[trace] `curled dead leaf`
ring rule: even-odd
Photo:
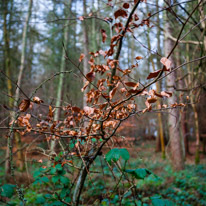
[[[33,102],[37,104],[40,104],[44,102],[44,101],[39,98],[40,97],[35,96],[34,98],[33,96]]]
[[[163,91],[161,93],[162,96],[168,97],[168,98],[172,96],[172,93],[171,92]]]
[[[128,104],[127,107],[129,109],[130,113],[131,111],[136,109],[136,105],[134,104]]]
[[[162,69],[155,71],[150,73],[147,78],[148,79],[154,78],[157,77],[162,70]],[[165,67],[167,66],[164,66],[163,69],[163,71],[168,71],[170,70]]]
[[[148,111],[148,108],[145,108],[142,112],[143,114]]]
[[[118,17],[123,17],[123,18],[127,17],[127,12],[125,10],[121,9],[117,10],[114,14],[116,20]]]
[[[106,54],[105,51],[101,50],[99,50],[99,54],[103,56],[107,55]]]
[[[134,59],[139,60],[143,59],[143,57],[139,56],[138,56]]]
[[[158,97],[163,98],[163,96],[155,91],[154,94],[155,95]]]
[[[134,14],[134,20],[137,21],[139,20],[139,18],[137,14]]]
[[[117,88],[116,87],[114,88],[109,92],[109,96],[110,100],[112,99],[116,92]]]
[[[86,89],[89,84],[89,80],[88,82],[87,80],[84,86],[81,90],[82,92]]]
[[[129,3],[124,3],[123,6],[123,8],[128,9],[130,7]]]
[[[80,55],[79,62],[82,62],[83,58],[84,60],[85,54],[81,53],[83,54]]]
[[[48,115],[51,119],[53,117],[54,111],[52,108],[53,107],[49,105],[49,115]]]
[[[105,30],[103,29],[99,30],[101,31],[102,37],[102,42],[104,43],[106,41],[107,35]]]
[[[159,70],[152,72],[148,75],[147,79],[149,79],[157,77],[161,71],[162,70]]]
[[[151,104],[152,103],[156,102],[157,100],[157,98],[155,97],[149,97],[148,99],[147,97],[147,102]]]
[[[139,88],[139,83],[131,82],[125,82],[125,85],[129,87],[133,87],[134,89],[135,90],[138,86]]]
[[[83,18],[85,17],[81,16],[80,15],[79,20],[83,21],[85,19]]]
[[[30,100],[29,99],[25,99],[23,100],[22,100],[18,107],[21,112],[24,112],[29,108],[30,104]]]
[[[72,107],[72,111],[78,113],[82,110],[78,107]]]
[[[126,88],[122,88],[120,89],[121,93],[123,93],[127,91]]]
[[[84,108],[84,112],[88,115],[89,115],[93,114],[95,109],[91,107],[85,106]]]
[[[133,89],[131,89],[127,92],[130,94],[136,94],[140,92],[142,90]]]
[[[161,58],[160,62],[168,69],[171,69],[172,65],[172,62],[168,59],[166,57],[162,57],[164,58]]]
[[[87,72],[86,77],[89,82],[92,82],[95,78],[95,73],[92,71],[88,73]]]

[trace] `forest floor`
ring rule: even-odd
[[[143,180],[136,180],[135,182],[139,195],[139,201],[137,205],[145,205],[143,206],[151,205],[151,197],[156,197],[158,196],[172,201],[175,204],[166,204],[169,205],[192,206],[206,206],[206,155],[200,154],[200,163],[197,165],[194,164],[195,160],[195,142],[191,142],[190,147],[190,151],[192,155],[187,155],[185,163],[185,169],[176,173],[171,166],[171,162],[167,155],[169,155],[168,148],[166,150],[167,158],[163,159],[162,158],[161,152],[155,152],[155,141],[149,141],[145,141],[135,146],[131,147],[127,147],[131,157],[129,161],[127,166],[129,169],[144,168],[149,169],[154,175],[149,176]],[[85,196],[89,195],[89,193],[93,194],[93,198],[96,191],[97,196],[98,198],[98,191],[90,190],[86,192]],[[104,187],[111,187],[112,181],[107,175],[106,181],[109,183]],[[106,198],[105,205],[110,205],[117,204],[115,201],[111,204],[110,200],[109,204]],[[131,205],[133,204],[125,199],[123,205]],[[105,175],[106,173],[106,167],[104,167]],[[127,195],[131,200],[131,196]],[[96,176],[96,181],[98,178]],[[102,193],[102,190],[99,192]]]
[[[138,193],[138,200],[137,205],[142,205],[144,206],[151,205],[151,197],[160,197],[173,202],[172,205],[189,206],[206,206],[206,156],[201,153],[200,157],[201,157],[199,166],[194,164],[195,143],[191,142],[190,149],[191,155],[187,155],[185,169],[178,172],[173,171],[168,154],[166,159],[162,159],[161,152],[155,152],[155,140],[149,140],[132,146],[126,146],[131,158],[127,164],[127,169],[145,168],[152,172],[152,175],[150,175],[143,180],[134,180]],[[81,198],[85,200],[83,205],[118,205],[118,194],[116,193],[112,199],[111,196],[111,192],[116,184],[112,176],[110,168],[100,156],[91,168],[91,171],[101,170],[104,172],[90,174],[84,186],[85,189]],[[25,191],[25,197],[28,201],[30,205],[38,205],[36,197],[39,197],[45,194],[38,194],[39,190],[42,186],[38,188],[31,186],[30,189]],[[132,196],[129,191],[122,202],[122,206],[131,206],[135,205],[131,201]],[[18,179],[20,184],[26,184],[28,178],[27,173],[17,173],[22,176]],[[33,166],[29,165],[27,166],[32,166],[30,182],[34,182],[32,176],[41,164],[37,163]],[[4,181],[4,171],[3,166],[0,169],[0,183],[2,184],[9,183]],[[120,192],[124,192],[126,189],[126,183],[120,183],[119,186]],[[29,160],[35,160],[43,158],[37,154],[29,157]],[[115,168],[115,165],[113,169],[116,173],[117,177],[121,176]],[[108,150],[107,148],[103,153],[106,154]],[[69,179],[73,179],[74,177],[70,175]],[[100,196],[103,201],[99,202]],[[166,153],[169,154],[168,149],[166,149]],[[15,202],[18,198],[14,196]],[[123,159],[119,162],[123,164]]]

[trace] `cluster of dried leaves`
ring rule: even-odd
[[[133,29],[145,25],[149,26],[149,20],[142,20],[137,24],[136,22],[140,20],[136,13],[134,14],[129,22],[129,23],[126,29],[120,21],[113,24],[113,29],[116,33],[111,39],[109,49],[105,51],[101,50],[95,52],[91,52],[89,62],[90,70],[86,75],[85,73],[86,82],[82,89],[83,93],[90,84],[92,85],[86,94],[88,106],[86,106],[82,109],[72,105],[68,105],[62,108],[64,112],[64,118],[58,121],[54,121],[54,115],[55,109],[49,104],[47,117],[43,118],[40,117],[35,125],[30,123],[31,115],[27,112],[32,110],[32,104],[42,104],[43,102],[39,97],[35,97],[31,100],[26,99],[22,100],[19,106],[19,110],[22,114],[18,117],[17,124],[20,126],[26,128],[20,133],[23,134],[33,131],[47,134],[47,140],[62,138],[68,138],[75,141],[77,145],[83,140],[87,142],[84,152],[88,152],[89,148],[88,145],[92,143],[91,139],[102,140],[106,140],[115,135],[115,133],[121,122],[130,117],[131,115],[144,113],[148,111],[152,111],[153,105],[157,100],[159,98],[168,98],[172,96],[171,92],[164,91],[157,93],[154,89],[150,89],[139,83],[141,82],[128,81],[129,76],[128,75],[134,67],[138,67],[138,64],[132,65],[126,69],[121,68],[118,60],[112,58],[116,48],[119,43],[120,39],[129,33],[133,33]],[[128,10],[130,7],[131,3],[124,3],[122,8],[118,10],[114,13],[115,19],[128,17]],[[168,59],[164,57],[160,60],[163,65],[163,71],[170,71],[172,67],[172,62]],[[147,79],[153,79],[158,77],[162,69],[149,73]],[[139,97],[145,98],[145,108],[139,108],[137,101]],[[102,43],[106,42],[107,36],[105,29],[101,29],[102,39]],[[96,58],[101,56],[104,58],[106,63],[104,64],[97,64]],[[85,54],[81,54],[79,58],[80,64],[85,57]],[[185,105],[175,103],[170,107],[183,106]],[[169,107],[166,105],[159,105],[155,108],[164,108]],[[115,68],[117,70],[117,74],[112,76],[112,72]],[[141,55],[136,57],[137,62],[142,59]],[[103,77],[97,79],[96,76]],[[84,20],[83,16],[80,20]],[[107,88],[113,88],[110,90]]]

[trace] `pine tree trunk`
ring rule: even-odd
[[[3,12],[4,10],[3,17],[3,30],[4,48],[4,57],[5,63],[4,61],[5,72],[8,78],[7,77],[6,83],[8,94],[9,97],[12,97],[12,83],[10,79],[11,77],[11,65],[10,48],[10,35],[8,27],[8,24],[10,24],[10,22],[7,22],[8,10],[8,0],[7,0],[3,2]],[[5,164],[5,174],[11,173],[10,172],[10,165],[8,157],[9,157],[9,145],[7,141],[6,159]],[[13,102],[12,98],[9,98],[9,101],[8,104],[10,108],[13,106]],[[11,21],[11,18],[10,19]]]
[[[32,6],[33,0],[30,0],[26,19],[25,24],[23,30],[22,42],[21,61],[20,68],[18,76],[18,80],[17,83],[18,87],[16,88],[14,100],[14,108],[17,108],[20,95],[20,91],[19,87],[21,87],[22,77],[24,69],[25,63],[26,48],[27,36],[28,27],[31,14],[32,10]],[[18,161],[19,163],[19,169],[22,171],[24,168],[24,159],[23,150],[20,150],[17,154]],[[21,142],[21,137],[19,133],[15,133],[14,135],[16,143],[17,149],[20,149],[22,145]],[[15,111],[11,113],[11,121],[14,121],[15,119],[16,113]],[[9,172],[7,160],[6,162],[6,173],[8,173]],[[9,155],[9,148],[7,148],[7,155]]]
[[[9,11],[8,10],[8,0],[4,0],[6,1],[3,1],[3,12],[4,10],[3,17],[4,21],[3,22],[3,30],[4,48],[4,57],[5,61],[4,63],[6,75],[10,78],[7,78],[6,82],[8,94],[11,97],[12,97],[12,83],[10,79],[11,77],[11,65],[10,48],[10,35],[8,27],[8,24],[12,23],[7,21]],[[13,106],[13,102],[12,98],[10,98],[9,99],[9,107],[11,107]],[[11,21],[11,18],[8,19]],[[13,2],[10,3],[13,4]]]
[[[17,82],[18,86],[15,93],[15,101],[14,106],[17,107],[17,104],[20,97],[20,92],[19,88],[22,84],[22,78],[25,65],[26,48],[27,42],[27,37],[29,22],[31,16],[32,10],[32,6],[33,0],[29,0],[29,4],[28,11],[24,27],[23,29],[22,44],[21,61],[20,68],[18,76],[18,80]],[[17,156],[19,160],[20,165],[19,165],[21,172],[24,168],[24,159],[23,150],[20,150],[17,154]],[[15,135],[15,139],[17,146],[18,149],[20,149],[22,145],[21,138],[20,134],[16,132]],[[14,113],[12,117],[14,120],[15,115]]]
[[[156,152],[157,150],[157,145],[159,148],[159,144],[161,146],[162,156],[163,160],[165,157],[165,145],[164,141],[163,130],[162,117],[161,113],[158,113],[158,132],[157,139]],[[154,72],[155,70],[155,64],[151,55],[153,54],[150,54],[149,62],[153,63],[152,64],[152,68]],[[147,38],[148,44],[148,49],[151,50],[150,35],[148,30]],[[156,89],[157,93],[158,93],[162,92],[160,90],[160,82],[156,82]],[[159,97],[157,100],[157,108],[161,106],[161,101]],[[148,5],[147,8],[147,13],[149,12],[148,9]],[[160,42],[157,43],[160,44]],[[159,62],[158,60],[157,62]],[[159,65],[158,63],[157,65]]]
[[[65,24],[64,32],[64,36],[63,43],[64,47],[62,49],[62,55],[61,59],[60,72],[61,72],[59,76],[59,80],[57,90],[56,104],[55,105],[56,109],[54,115],[54,121],[59,121],[60,113],[60,108],[62,100],[63,88],[64,76],[63,72],[65,71],[65,66],[66,60],[65,60],[67,45],[68,45],[68,41],[69,25],[69,21],[67,20]],[[55,151],[56,141],[55,139],[51,141],[50,149],[52,154]],[[68,19],[71,13],[71,8],[72,0],[70,0],[69,3],[69,7],[70,11],[68,17]]]
[[[89,67],[88,62],[89,58],[88,54],[89,56],[89,44],[88,33],[88,29],[86,23],[86,22],[84,19],[83,26],[83,36],[84,50],[85,58],[83,60],[83,73],[86,75],[89,71]],[[89,89],[85,89],[83,96],[83,106],[84,108],[87,104],[86,99],[87,101],[86,94],[88,90]],[[83,0],[83,6],[84,16],[87,16],[87,12],[86,8],[87,8],[86,4],[86,0]],[[88,80],[84,79],[84,83]]]

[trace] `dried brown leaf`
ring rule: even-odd
[[[83,21],[85,19],[83,18],[85,17],[81,16],[80,15],[79,20]]]
[[[39,104],[43,103],[43,99],[42,101],[39,97],[35,96],[34,98],[33,96],[33,101],[34,103]]]
[[[155,97],[149,97],[148,99],[147,97],[147,102],[151,104],[152,103],[156,102],[157,100],[157,98]]]
[[[106,41],[107,35],[105,30],[103,29],[99,30],[101,31],[102,37],[102,42],[104,43]]]
[[[132,89],[131,89],[127,92],[130,94],[136,94],[142,90]]]
[[[143,57],[139,56],[138,56],[134,59],[139,60],[143,59]]]
[[[161,71],[161,69],[150,73],[147,78],[147,79],[156,78],[158,76]]]
[[[133,87],[134,89],[135,91],[138,86],[139,88],[139,83],[131,82],[125,82],[125,85],[129,87]]]
[[[126,88],[122,88],[120,89],[121,93],[123,93],[127,91]]]
[[[117,88],[116,87],[114,88],[109,92],[109,96],[110,100],[112,99],[116,92]]]
[[[117,10],[114,14],[116,20],[118,17],[123,17],[123,18],[127,17],[127,12],[125,10],[121,9]]]
[[[82,62],[83,58],[84,60],[85,54],[81,53],[83,54],[80,55],[79,62]]]
[[[22,100],[18,107],[21,112],[24,112],[29,108],[30,104],[30,100],[29,99],[25,99],[23,100]]]
[[[95,109],[91,107],[85,106],[84,108],[84,112],[88,115],[89,115],[93,114]]]
[[[78,107],[72,107],[72,111],[78,113],[80,113],[81,109]]]
[[[92,71],[88,73],[87,72],[86,77],[89,82],[92,82],[95,78],[95,73]]]
[[[139,19],[138,15],[136,14],[134,14],[134,17],[135,21],[138,21]]]
[[[172,65],[172,62],[168,59],[166,57],[162,57],[164,58],[161,58],[160,62],[167,68],[165,69],[171,69]]]
[[[161,93],[162,96],[168,97],[168,98],[172,96],[172,93],[171,92],[163,91]]]
[[[88,82],[87,80],[84,86],[81,90],[83,92],[89,84],[89,80]]]
[[[49,105],[49,117],[52,118],[54,113],[54,109],[53,111],[52,106]]]
[[[129,3],[124,3],[123,6],[123,8],[128,9],[130,7]]]

